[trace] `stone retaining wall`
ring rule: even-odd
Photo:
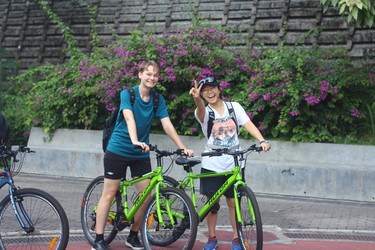
[[[318,46],[323,47],[342,47],[347,49],[352,57],[359,58],[375,56],[375,28],[361,28],[346,24],[346,18],[341,16],[332,7],[323,15],[319,0],[188,0],[97,0],[93,2],[99,14],[96,18],[98,36],[102,42],[102,46],[114,40],[114,34],[123,39],[128,38],[131,31],[138,30],[157,33],[172,31],[179,27],[192,25],[192,8],[196,9],[203,22],[222,27],[231,27],[235,36],[242,38],[243,44],[249,42],[249,38],[254,39],[262,43],[267,47],[276,47],[282,41],[288,46],[300,41],[300,46],[307,48]],[[58,28],[33,0],[1,0],[0,5],[0,46],[5,47],[9,57],[21,60],[23,70],[31,65],[48,62],[56,64],[64,62],[70,56],[64,51],[67,47]],[[89,24],[90,15],[87,8],[87,1],[61,0],[46,1],[51,9],[68,25],[78,42],[79,48],[84,52],[90,52],[92,48],[90,42],[91,31]],[[310,36],[306,36],[309,31],[314,34]]]

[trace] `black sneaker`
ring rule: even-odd
[[[92,250],[109,250],[109,246],[107,244],[104,240],[100,240],[102,241],[97,242],[93,245]]]
[[[141,244],[139,239],[138,236],[128,236],[127,240],[125,244],[129,247],[133,249],[144,249],[143,245]]]

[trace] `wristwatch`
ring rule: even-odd
[[[270,143],[266,140],[262,140],[264,141],[260,141],[260,144],[265,143],[269,144]]]

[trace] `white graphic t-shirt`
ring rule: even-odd
[[[239,142],[237,130],[237,126],[230,115],[228,110],[228,106],[224,104],[225,110],[223,114],[221,115],[214,109],[208,105],[206,108],[206,111],[203,123],[199,123],[201,124],[202,131],[206,138],[208,138],[207,131],[208,122],[209,118],[209,113],[212,109],[214,111],[215,119],[214,118],[211,134],[208,139],[205,147],[205,151],[210,151],[215,148],[239,148]],[[223,156],[207,157],[202,157],[202,168],[203,168],[217,172],[224,172],[232,170],[234,168],[234,164],[233,157],[229,155],[221,155]],[[241,105],[235,101],[230,104],[232,104],[238,126],[243,126],[249,119],[245,111]],[[196,120],[200,121],[195,111]]]

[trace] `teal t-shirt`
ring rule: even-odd
[[[132,110],[135,120],[138,139],[140,142],[149,143],[149,138],[150,130],[154,117],[162,119],[169,116],[166,105],[165,99],[159,94],[159,104],[155,114],[154,115],[153,94],[150,92],[150,100],[147,102],[143,101],[139,93],[139,86],[134,86],[135,98],[134,104],[132,107],[130,100],[130,95],[128,90],[121,91],[120,96],[121,103],[115,127],[110,140],[107,150],[126,157],[135,158],[145,158],[149,157],[149,152],[143,153],[141,149],[134,149],[130,138],[127,125],[122,114],[122,110],[127,109]]]

